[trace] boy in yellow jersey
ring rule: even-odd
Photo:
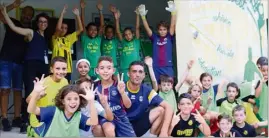
[[[37,106],[40,107],[44,107],[51,106],[55,105],[55,98],[59,90],[63,87],[67,85],[68,85],[68,83],[67,79],[64,78],[67,73],[67,64],[65,58],[61,57],[54,57],[51,62],[51,66],[50,68],[52,75],[46,77],[44,81],[45,81],[44,84],[46,87],[45,91],[40,95],[42,95],[38,101],[37,102]],[[32,114],[30,116],[30,126],[29,126],[27,131],[27,135],[32,137],[36,135],[35,134],[32,128],[33,127],[37,127],[42,125],[44,123],[39,122],[39,118],[36,116]],[[29,102],[31,98],[32,93],[31,95],[27,97],[26,101]]]
[[[78,37],[83,30],[83,28],[81,20],[79,13],[79,10],[76,8],[73,9],[73,13],[75,14],[77,23],[78,25],[78,29],[74,32],[70,34],[67,34],[68,30],[68,24],[64,22],[63,21],[63,17],[66,12],[67,8],[67,5],[65,5],[63,9],[57,24],[55,33],[54,34],[52,37],[52,43],[53,49],[52,58],[57,56],[61,56],[65,58],[67,62],[67,74],[66,78],[67,78],[69,82],[71,80],[72,64],[71,48],[74,43],[78,40]]]

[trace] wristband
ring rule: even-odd
[[[102,14],[103,14],[102,10],[99,10],[99,13]]]
[[[142,20],[145,20],[147,18],[145,16],[141,16]]]
[[[176,12],[174,11],[170,13],[172,14],[170,15],[176,15]]]

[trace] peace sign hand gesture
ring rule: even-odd
[[[85,100],[90,101],[94,101],[95,96],[94,91],[94,84],[92,84],[91,88],[87,86],[84,87],[84,91],[86,92],[85,96],[84,94],[79,94],[79,96],[83,97]]]
[[[231,133],[233,132],[230,132],[230,137],[235,137],[235,132]]]
[[[121,76],[121,78],[119,74],[117,75],[118,81],[118,86],[117,84],[118,91],[119,91],[121,95],[125,93],[125,87],[126,87],[124,82],[123,79],[124,73],[122,73]]]

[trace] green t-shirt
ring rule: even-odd
[[[139,52],[140,50],[140,40],[138,39],[133,39],[132,41],[128,41],[124,39],[121,43],[122,47],[122,52],[120,60],[120,65],[121,69],[128,69],[131,62],[132,63],[133,61],[140,60],[141,60]]]
[[[119,65],[117,63],[117,57],[118,43],[118,39],[114,38],[109,40],[110,39],[102,38],[101,49],[101,51],[102,55],[107,56],[108,56],[112,57],[114,65],[115,66]]]
[[[88,35],[84,33],[81,37],[81,41],[84,53],[84,58],[86,58],[89,62],[90,60],[91,68],[93,68],[97,67],[97,63],[99,58],[101,55],[101,39],[103,39],[99,36],[94,37],[96,38],[91,38],[87,36]]]
[[[159,95],[162,99],[163,97],[163,101],[164,100],[169,103],[169,104],[172,108],[175,114],[178,110],[177,107],[177,105],[176,98],[173,90],[166,92],[161,92],[160,90]]]

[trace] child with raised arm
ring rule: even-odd
[[[83,30],[83,28],[80,17],[79,12],[80,11],[76,8],[73,9],[73,13],[75,14],[78,26],[78,30],[70,34],[66,34],[68,33],[68,24],[63,21],[63,17],[66,12],[67,8],[67,5],[65,5],[62,11],[57,24],[55,33],[54,34],[52,37],[52,44],[53,48],[52,53],[52,58],[56,56],[61,56],[65,58],[67,62],[67,74],[66,78],[67,78],[69,82],[71,80],[72,64],[71,48],[73,45],[78,39],[78,37]]]
[[[114,115],[114,117],[113,121],[108,121],[107,119],[100,117],[101,118],[99,123],[102,127],[103,130],[106,137],[134,137],[136,136],[129,120],[126,115],[125,109],[131,107],[131,101],[127,95],[125,91],[125,85],[123,81],[123,75],[121,75],[121,79],[118,74],[118,82],[113,81],[112,76],[113,75],[115,71],[112,58],[105,56],[101,56],[98,61],[97,72],[100,76],[101,80],[98,84],[97,86],[97,90],[108,97],[107,99],[111,109]],[[101,102],[101,99],[97,97],[97,101]]]
[[[101,93],[97,91],[97,94],[100,100],[101,104],[97,101],[96,100],[94,101],[95,107],[97,111],[98,116],[100,116],[110,121],[112,121],[114,116],[110,108],[107,99],[107,95],[106,97],[102,91]],[[79,79],[76,83],[80,88],[84,90],[85,87],[92,87],[90,86],[94,85],[91,79],[86,77]],[[82,114],[88,116],[90,115],[90,111],[89,109],[90,105],[88,104],[86,107],[82,108],[81,109]],[[80,131],[81,136],[83,136],[88,137],[93,136],[92,131],[92,130],[87,131],[81,130]],[[100,127],[99,125],[97,126],[93,126],[96,127]]]
[[[81,44],[83,48],[84,58],[88,60],[91,64],[91,67],[89,72],[89,76],[94,80],[97,78],[97,74],[96,74],[95,70],[97,66],[97,62],[99,58],[101,55],[101,42],[102,38],[101,36],[103,32],[104,23],[103,22],[103,16],[102,11],[103,7],[99,2],[97,5],[97,9],[99,10],[100,16],[100,28],[98,33],[98,27],[96,23],[91,22],[86,26],[86,30],[84,29],[84,33],[81,36]],[[85,20],[85,11],[86,3],[82,0],[80,1],[81,9],[81,16],[83,27],[83,28],[85,28],[85,24],[84,26]]]
[[[57,95],[55,99],[55,106],[43,107],[39,107],[35,105],[41,92],[45,90],[47,86],[44,86],[44,76],[39,81],[38,77],[34,82],[35,86],[33,92],[32,97],[29,103],[27,111],[32,114],[40,116],[40,121],[45,124],[36,129],[40,137],[80,137],[79,129],[84,129],[82,130],[88,131],[92,125],[98,125],[98,120],[97,113],[94,104],[94,98],[93,85],[91,88],[87,87],[83,88],[85,89],[86,93],[76,85],[69,85],[62,88]],[[80,111],[80,109],[88,104],[90,105],[90,117],[84,116]]]
[[[167,22],[163,21],[159,22],[157,28],[158,34],[153,33],[148,24],[146,17],[148,10],[145,9],[145,5],[139,5],[138,10],[141,16],[144,27],[153,44],[153,67],[156,78],[159,83],[160,75],[167,75],[171,77],[174,77],[173,64],[172,57],[173,59],[172,53],[174,36],[175,32],[176,18],[176,11],[175,4],[172,0],[168,2],[168,7],[164,8],[168,11],[171,12],[171,21],[170,28]]]
[[[152,82],[153,88],[156,92],[160,87],[159,96],[162,98],[167,102],[169,103],[172,108],[174,112],[175,113],[176,113],[178,109],[177,110],[177,105],[175,93],[173,89],[173,86],[174,82],[173,77],[171,77],[167,75],[161,75],[160,78],[160,86],[158,87],[156,78],[153,69],[152,64],[153,66],[153,61],[151,57],[147,56],[144,61],[148,67],[151,80]],[[188,69],[187,67],[186,71],[181,78],[182,78],[175,87],[176,91],[178,91],[186,79],[188,75],[189,71],[191,68],[193,64],[193,63],[192,59],[188,64]]]
[[[46,107],[55,105],[55,100],[54,100],[60,89],[65,86],[68,85],[68,81],[65,78],[65,77],[67,73],[67,65],[66,60],[62,57],[54,57],[51,61],[51,66],[50,68],[52,75],[48,76],[45,78],[44,79],[44,85],[46,85],[47,86],[44,92],[40,93],[40,96],[36,103],[36,106],[41,107]],[[42,125],[42,122],[40,122],[40,118],[37,116],[33,114],[30,114],[30,125],[27,130],[27,135],[30,137],[36,136],[36,131],[35,133],[34,128],[38,127]],[[31,93],[26,100],[28,104],[30,100],[31,99],[33,94]]]
[[[128,75],[128,70],[130,63],[132,63],[134,61],[141,60],[140,53],[140,39],[139,21],[139,17],[137,9],[136,10],[136,25],[135,32],[133,32],[132,28],[126,27],[123,32],[123,38],[120,30],[119,20],[120,18],[120,12],[115,7],[111,5],[110,8],[111,12],[113,13],[115,17],[116,27],[116,33],[118,38],[121,42],[122,48],[120,59],[120,69],[121,71],[124,75],[124,81],[126,81],[129,79],[127,73]]]

